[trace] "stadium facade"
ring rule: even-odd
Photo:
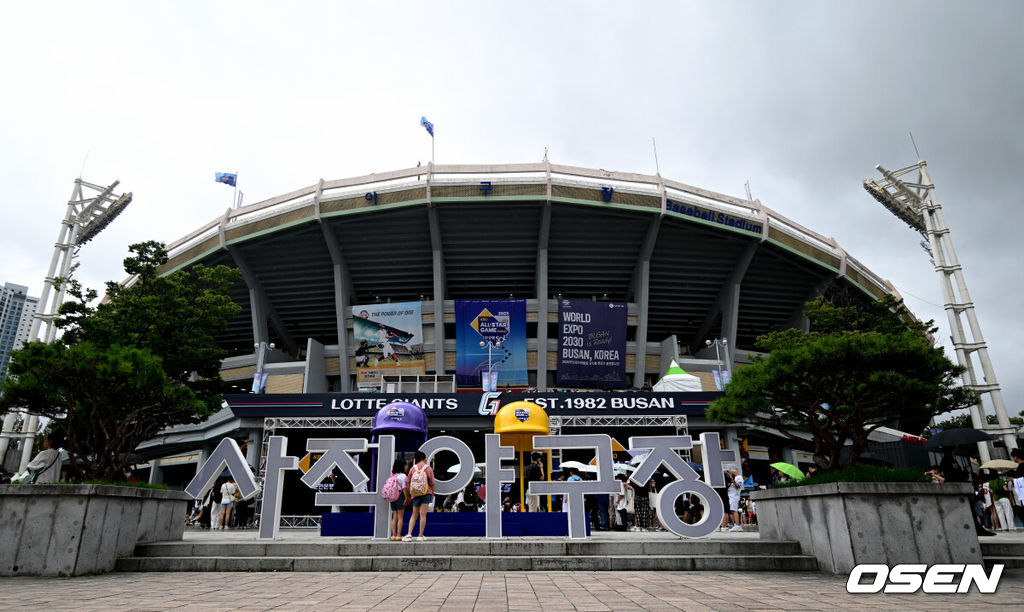
[[[605,386],[639,390],[657,380],[673,360],[700,379],[704,397],[689,404],[688,430],[721,429],[733,447],[738,433],[705,422],[702,407],[715,396],[715,376],[744,365],[758,335],[774,330],[807,327],[802,305],[819,294],[869,302],[896,290],[849,255],[834,239],[815,232],[753,200],[733,197],[654,176],[543,163],[530,164],[426,166],[316,183],[253,205],[230,210],[168,246],[170,259],[161,271],[166,273],[200,264],[239,268],[244,279],[231,293],[243,309],[217,341],[230,352],[221,374],[238,389],[226,409],[200,426],[176,428],[141,449],[166,463],[194,463],[226,434],[248,442],[250,463],[257,465],[264,427],[283,418],[372,417],[366,410],[339,411],[340,406],[373,406],[390,395],[360,395],[367,365],[386,374],[426,374],[432,382],[452,374],[463,384],[446,400],[471,406],[439,411],[430,429],[479,431],[489,426],[483,385],[478,370],[466,378],[460,354],[480,350],[474,359],[499,372],[499,389],[535,392],[542,400],[549,392],[604,385],[569,385],[560,366],[561,346],[560,316],[586,302],[623,308],[618,379]],[[484,333],[487,325],[509,326],[508,318],[521,320],[520,363],[513,368],[512,349]],[[567,405],[565,415],[656,414],[642,411],[613,410],[610,401]],[[479,313],[469,345],[459,309],[468,302]],[[393,315],[401,309],[407,325],[379,324],[376,314]],[[503,318],[490,312],[501,301],[520,311]],[[371,340],[368,352],[359,337],[379,332],[383,341]],[[398,388],[404,393],[439,390],[425,385]],[[798,462],[792,451],[764,453]],[[267,395],[243,395],[256,386]],[[410,325],[420,337],[408,341]]]

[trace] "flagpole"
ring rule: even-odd
[[[238,172],[235,173],[234,190],[233,201],[231,209],[234,210],[237,206],[237,192]]]

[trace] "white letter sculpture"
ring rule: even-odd
[[[201,499],[214,484],[219,476],[226,467],[234,478],[244,499],[254,496],[259,490],[249,465],[245,461],[240,449],[234,439],[224,438],[219,444],[185,489],[186,493],[196,499]]]
[[[259,539],[276,539],[278,535],[283,488],[284,472],[298,469],[298,457],[286,455],[287,443],[287,438],[283,436],[269,436],[268,441],[268,447],[265,466],[264,483],[264,493],[261,508]]]
[[[558,448],[591,448],[596,451],[598,474],[596,481],[556,481],[552,482],[536,481],[531,482],[528,488],[528,495],[558,494],[565,495],[568,506],[568,530],[570,539],[586,539],[586,521],[584,505],[584,494],[622,494],[622,484],[614,479],[612,467],[613,459],[610,435],[604,434],[590,434],[588,435],[561,435],[535,436],[533,440],[535,448],[544,450]]]
[[[374,539],[387,539],[389,535],[390,503],[380,495],[383,487],[390,475],[391,467],[394,461],[394,435],[383,435],[379,437],[377,462],[376,485],[373,491],[359,492],[316,492],[314,503],[321,506],[374,506]],[[309,487],[314,487],[337,466],[354,488],[358,488],[370,480],[350,455],[348,451],[365,452],[369,446],[365,439],[320,439],[312,438],[307,441],[307,450],[311,452],[323,452],[322,456],[300,480]]]

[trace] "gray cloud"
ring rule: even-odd
[[[1024,49],[1019,33],[1024,8],[1013,2],[974,4],[926,2],[792,3],[625,6],[619,3],[449,4],[434,8],[408,2],[387,7],[311,5],[281,9],[272,4],[68,5],[58,10],[30,5],[10,7],[0,29],[0,54],[7,93],[0,101],[0,161],[4,218],[14,230],[5,241],[0,280],[29,284],[38,293],[66,198],[88,152],[85,178],[102,183],[118,178],[137,196],[131,208],[82,253],[81,278],[92,286],[119,275],[126,244],[151,237],[171,241],[224,212],[231,190],[211,182],[214,171],[237,171],[249,203],[317,181],[407,166],[429,159],[431,144],[416,122],[425,113],[437,126],[437,161],[474,163],[539,160],[548,145],[555,162],[653,173],[652,135],[657,137],[661,171],[666,177],[737,195],[747,180],[763,203],[827,236],[834,236],[855,257],[900,288],[913,310],[946,326],[937,280],[915,235],[864,193],[859,184],[877,162],[894,169],[916,160],[906,133],[912,130],[937,184],[1011,414],[1024,407],[1024,391],[1013,350],[1024,341],[1016,311],[1023,298],[1016,245],[1024,215],[1015,178],[1024,155],[1024,79],[1018,65]]]

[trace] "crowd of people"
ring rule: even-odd
[[[930,467],[926,474],[932,482],[968,482],[975,488],[971,504],[976,529],[979,535],[994,535],[994,531],[1009,531],[1024,527],[1024,451],[1017,449],[1011,450],[1011,458],[1018,466],[1011,471],[1000,473],[994,471],[988,475],[976,474],[970,462],[964,469],[957,462],[952,448],[946,448],[940,463]]]
[[[391,540],[412,540],[414,524],[423,522],[428,512],[483,512],[489,499],[499,499],[503,512],[566,512],[566,505],[561,495],[527,495],[525,506],[512,496],[512,484],[497,497],[490,497],[482,480],[476,478],[456,494],[435,497],[433,489],[433,471],[428,472],[428,491],[417,495],[410,488],[417,469],[430,470],[418,452],[413,462],[396,460],[392,468],[392,475],[383,490],[387,500],[394,495],[394,486],[403,492],[391,502]],[[654,531],[663,529],[657,515],[657,495],[674,478],[666,472],[656,472],[647,483],[640,485],[630,481],[627,474],[619,473],[615,477],[621,484],[621,493],[585,496],[585,511],[593,531]],[[744,482],[738,471],[734,469],[725,474],[729,487],[721,493],[726,512],[721,530],[742,531],[744,526],[756,523],[755,504],[743,495]],[[705,502],[697,495],[685,494],[676,500],[675,512],[684,523],[693,524],[701,520],[705,511]],[[534,452],[524,474],[524,489],[532,482],[545,480],[544,456]],[[593,480],[596,475],[567,467],[554,473],[554,480],[571,481]],[[404,515],[409,508],[414,513],[407,532],[403,537]],[[418,539],[423,538],[421,526]]]

